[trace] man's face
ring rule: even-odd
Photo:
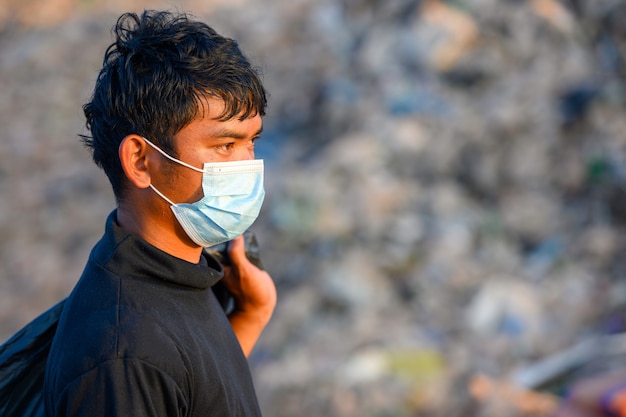
[[[175,135],[174,144],[178,159],[202,170],[204,162],[223,162],[254,159],[254,145],[262,130],[262,119],[260,115],[247,118],[242,121],[235,117],[226,121],[216,120],[224,111],[224,104],[221,99],[211,98],[206,101],[205,111],[202,116],[194,120]],[[167,185],[161,189],[175,203],[193,203],[203,198],[202,183],[202,173],[193,170],[172,162],[164,161],[165,164],[173,165],[162,171],[165,178],[159,178],[158,183]]]

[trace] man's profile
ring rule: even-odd
[[[258,416],[260,412],[246,358],[272,315],[277,293],[271,277],[246,259],[242,234],[255,220],[263,200],[263,162],[254,158],[254,145],[261,133],[267,95],[259,76],[234,41],[218,34],[211,27],[178,13],[147,11],[140,15],[129,13],[120,16],[114,30],[115,40],[108,48],[91,99],[83,108],[90,134],[82,138],[92,152],[95,163],[102,168],[111,182],[118,206],[107,218],[104,235],[93,249],[78,283],[65,303],[47,363],[44,386],[45,407],[47,416]],[[211,288],[221,280],[234,298],[235,309],[227,316]],[[224,266],[202,249],[229,240],[230,265]]]

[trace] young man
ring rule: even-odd
[[[234,41],[218,35],[213,29],[184,15],[165,12],[145,12],[140,16],[128,13],[120,17],[115,28],[116,40],[107,50],[91,101],[83,107],[92,136],[83,138],[93,152],[93,159],[109,177],[118,204],[107,220],[104,235],[94,248],[80,279],[65,305],[48,359],[44,385],[45,408],[48,416],[260,416],[246,357],[269,320],[276,302],[276,290],[270,276],[246,260],[242,235],[257,216],[264,196],[262,160],[254,160],[254,143],[261,133],[267,98],[260,79]],[[227,317],[211,289],[221,278],[234,297],[236,309]],[[202,248],[229,241],[230,266],[224,268]]]

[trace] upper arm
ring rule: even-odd
[[[54,416],[91,417],[138,416],[142,417],[171,416],[185,416],[188,410],[188,403],[184,391],[171,376],[154,366],[138,359],[117,359],[107,361],[81,375],[68,383],[55,400],[53,414]]]

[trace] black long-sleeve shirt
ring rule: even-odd
[[[44,386],[44,399],[47,416],[125,416],[261,416],[248,364],[226,316],[210,288],[222,278],[221,265],[211,257],[203,257],[201,264],[193,264],[171,256],[120,228],[114,211],[108,218],[104,236],[93,249],[83,274],[65,305],[51,349],[47,364]]]

